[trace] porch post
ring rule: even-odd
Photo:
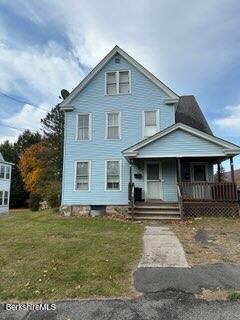
[[[217,164],[217,168],[218,182],[221,183],[221,175],[220,164],[222,163],[218,162]]]
[[[130,180],[129,184],[130,186],[129,190],[130,194],[131,212],[131,218],[133,221],[134,217],[134,202],[133,187],[132,169],[133,160],[131,159],[130,158],[129,165],[129,170]]]
[[[181,168],[181,159],[179,158],[177,158],[177,179],[179,184],[180,184],[182,179]]]
[[[231,171],[231,175],[232,183],[235,183],[234,172],[234,168],[233,157],[230,157],[230,163]]]

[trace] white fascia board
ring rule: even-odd
[[[74,109],[74,107],[70,105],[63,105],[65,106],[60,106],[60,110],[63,111],[73,111]]]
[[[170,104],[170,105],[178,103],[179,99],[180,98],[168,98],[170,99],[166,99],[164,100],[165,104],[168,104],[166,105]]]
[[[157,78],[149,71],[119,47],[115,46],[97,65],[96,67],[92,69],[88,75],[76,86],[70,94],[60,105],[60,107],[62,107],[68,105],[83,89],[110,60],[117,53],[123,57],[125,59],[148,78],[150,80],[156,85],[160,88],[172,99],[177,99],[179,98],[177,94],[175,93]]]
[[[135,157],[138,158],[146,158],[150,159],[157,158],[203,158],[210,157],[208,158],[215,157],[225,157],[225,154],[169,154],[159,155],[155,154],[157,155],[139,155]]]

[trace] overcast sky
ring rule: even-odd
[[[0,91],[30,103],[28,104],[14,102],[0,93],[0,122],[12,126],[37,130],[40,125],[40,119],[46,112],[41,109],[34,108],[31,103],[46,109],[60,101],[58,97],[62,88],[72,90],[89,71],[102,58],[117,44],[146,67],[179,95],[190,94],[195,95],[215,134],[240,145],[240,1],[224,0],[197,1],[161,0],[123,0],[119,1],[79,0],[18,0],[10,1],[0,0]],[[20,131],[0,127],[0,140],[15,140]],[[240,167],[239,157],[236,161],[236,167]]]

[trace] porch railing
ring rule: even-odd
[[[232,183],[226,183],[204,182],[180,182],[179,185],[183,201],[205,201],[228,202],[238,202],[237,188],[236,184]]]

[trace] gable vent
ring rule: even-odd
[[[120,63],[120,57],[121,56],[117,55],[115,57],[115,63]]]

